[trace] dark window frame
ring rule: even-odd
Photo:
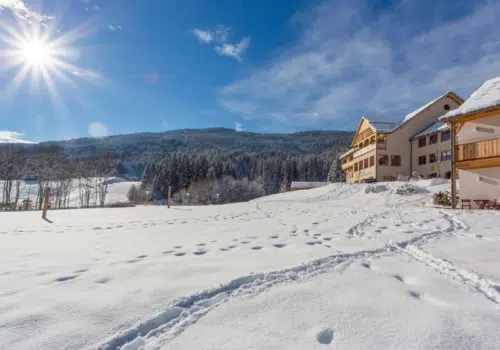
[[[438,144],[439,142],[439,136],[438,134],[434,134],[434,135],[429,136],[429,145]]]
[[[433,153],[429,154],[429,164],[433,164],[437,162],[438,158],[437,154],[436,153]]]
[[[426,165],[427,163],[427,156],[425,155],[421,155],[423,156],[419,156],[418,159],[418,165]]]
[[[383,155],[379,156],[378,162],[380,166],[389,166],[389,155]],[[385,160],[385,162],[382,162],[382,160]]]
[[[390,161],[390,165],[393,166],[401,166],[401,162],[402,158],[401,155],[391,155]],[[397,159],[397,161],[395,162],[393,161],[395,160]],[[397,163],[398,164],[395,164],[393,163]]]
[[[418,139],[418,148],[426,147],[427,145],[427,138],[426,137]]]
[[[441,138],[440,136],[441,142],[446,142],[451,140],[451,133],[452,132],[449,131],[441,133]],[[447,137],[446,138],[446,139],[443,138]]]

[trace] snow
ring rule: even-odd
[[[500,221],[500,211],[454,211],[432,206],[432,193],[449,190],[449,180],[432,179],[410,182],[417,190],[415,195],[401,196],[395,194],[400,182],[376,184],[384,191],[365,193],[367,185],[333,184],[324,187],[270,196],[245,203],[199,207],[138,206],[134,208],[49,211],[50,223],[40,220],[40,212],[0,212],[0,348],[19,349],[59,348],[146,349],[321,349],[327,346],[342,349],[500,348],[500,232],[496,229]]]
[[[443,98],[452,93],[453,92],[448,92],[444,94],[431,101],[415,110],[411,112],[405,116],[402,123],[404,123],[410,120],[430,107],[438,101]]]
[[[124,179],[117,177],[112,177],[108,179],[108,186],[105,204],[108,204],[128,201],[127,196],[128,191],[132,185],[140,186],[140,182],[127,181]],[[35,203],[38,192],[38,181],[23,181],[21,186],[19,203],[22,203],[23,200],[29,198]],[[69,197],[69,207],[74,208],[80,207],[80,201],[78,185],[78,180],[72,180],[71,189],[72,187]],[[15,196],[15,188],[13,188],[11,195],[11,201]],[[0,180],[0,189],[3,185],[3,181]],[[91,200],[91,205],[95,202],[93,197]],[[0,194],[0,201],[2,197]]]
[[[401,122],[395,121],[385,120],[381,120],[370,117],[364,117],[375,131],[380,132],[390,132],[395,129],[395,128],[401,124]]]
[[[442,122],[438,121],[439,122],[434,123],[430,126],[418,134],[413,137],[411,140],[416,139],[433,134],[439,132],[441,132],[449,130],[448,126]]]
[[[355,152],[355,150],[356,149],[352,148],[346,152],[338,157],[341,159],[344,158],[349,155]]]
[[[24,135],[22,134],[11,131],[4,131],[0,130],[0,144],[5,143],[11,143],[30,144],[34,144],[35,142],[28,141],[20,139],[20,137]]]
[[[329,184],[328,182],[308,182],[298,181],[294,181],[291,183],[291,187],[292,189],[299,188],[314,188],[321,187],[325,186]]]
[[[469,114],[491,108],[500,107],[500,76],[488,80],[465,101],[460,107],[445,114],[440,120],[446,120],[463,115]]]

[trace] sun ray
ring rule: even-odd
[[[53,28],[34,24],[28,24],[18,21],[17,27],[0,22],[0,71],[18,69],[4,90],[7,96],[13,96],[27,81],[30,91],[38,90],[45,86],[53,103],[58,108],[63,108],[63,101],[57,89],[57,82],[68,85],[72,88],[78,87],[75,81],[82,80],[97,85],[101,84],[100,75],[90,70],[80,67],[75,63],[81,58],[78,48],[72,47],[72,43],[79,38],[84,37],[88,30],[88,26],[82,25],[68,32],[55,37]]]

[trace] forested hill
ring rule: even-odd
[[[296,155],[318,154],[328,151],[335,151],[348,147],[353,137],[353,132],[335,131],[310,131],[287,134],[272,134],[245,132],[237,132],[231,129],[221,128],[212,128],[208,129],[186,129],[169,131],[158,133],[140,133],[112,136],[101,138],[83,138],[70,140],[41,143],[30,147],[37,148],[52,146],[62,147],[66,155],[74,159],[111,152],[118,161],[120,174],[125,175],[142,176],[142,172],[146,164],[152,160],[160,159],[170,152],[207,152],[223,154],[229,152],[253,153],[284,152]]]
[[[237,132],[231,129],[221,128],[211,128],[209,129],[185,129],[169,131],[158,133],[140,133],[112,136],[101,138],[81,138],[71,140],[41,143],[40,145],[57,145],[63,147],[68,154],[79,156],[94,155],[103,151],[115,153],[127,153],[136,154],[141,152],[154,153],[179,152],[203,150],[224,150],[251,152],[283,151],[298,154],[318,153],[337,147],[346,147],[352,139],[353,133],[340,131],[310,131],[287,134],[271,134],[247,132]]]

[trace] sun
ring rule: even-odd
[[[77,64],[82,62],[81,48],[75,46],[77,39],[85,37],[85,30],[77,28],[64,33],[49,26],[28,24],[20,20],[17,27],[0,21],[0,70],[8,70],[14,73],[11,80],[3,90],[3,97],[12,98],[20,90],[26,81],[30,82],[31,91],[44,89],[48,91],[54,104],[64,107],[59,90],[61,84],[65,84],[69,87],[78,88],[76,81],[84,80],[89,83],[97,85],[101,84],[102,80],[100,75]],[[90,49],[87,45],[86,50]]]
[[[49,68],[54,62],[54,53],[49,44],[39,39],[35,38],[24,42],[20,46],[19,55],[21,60],[22,60],[28,65],[32,67],[41,68]]]

